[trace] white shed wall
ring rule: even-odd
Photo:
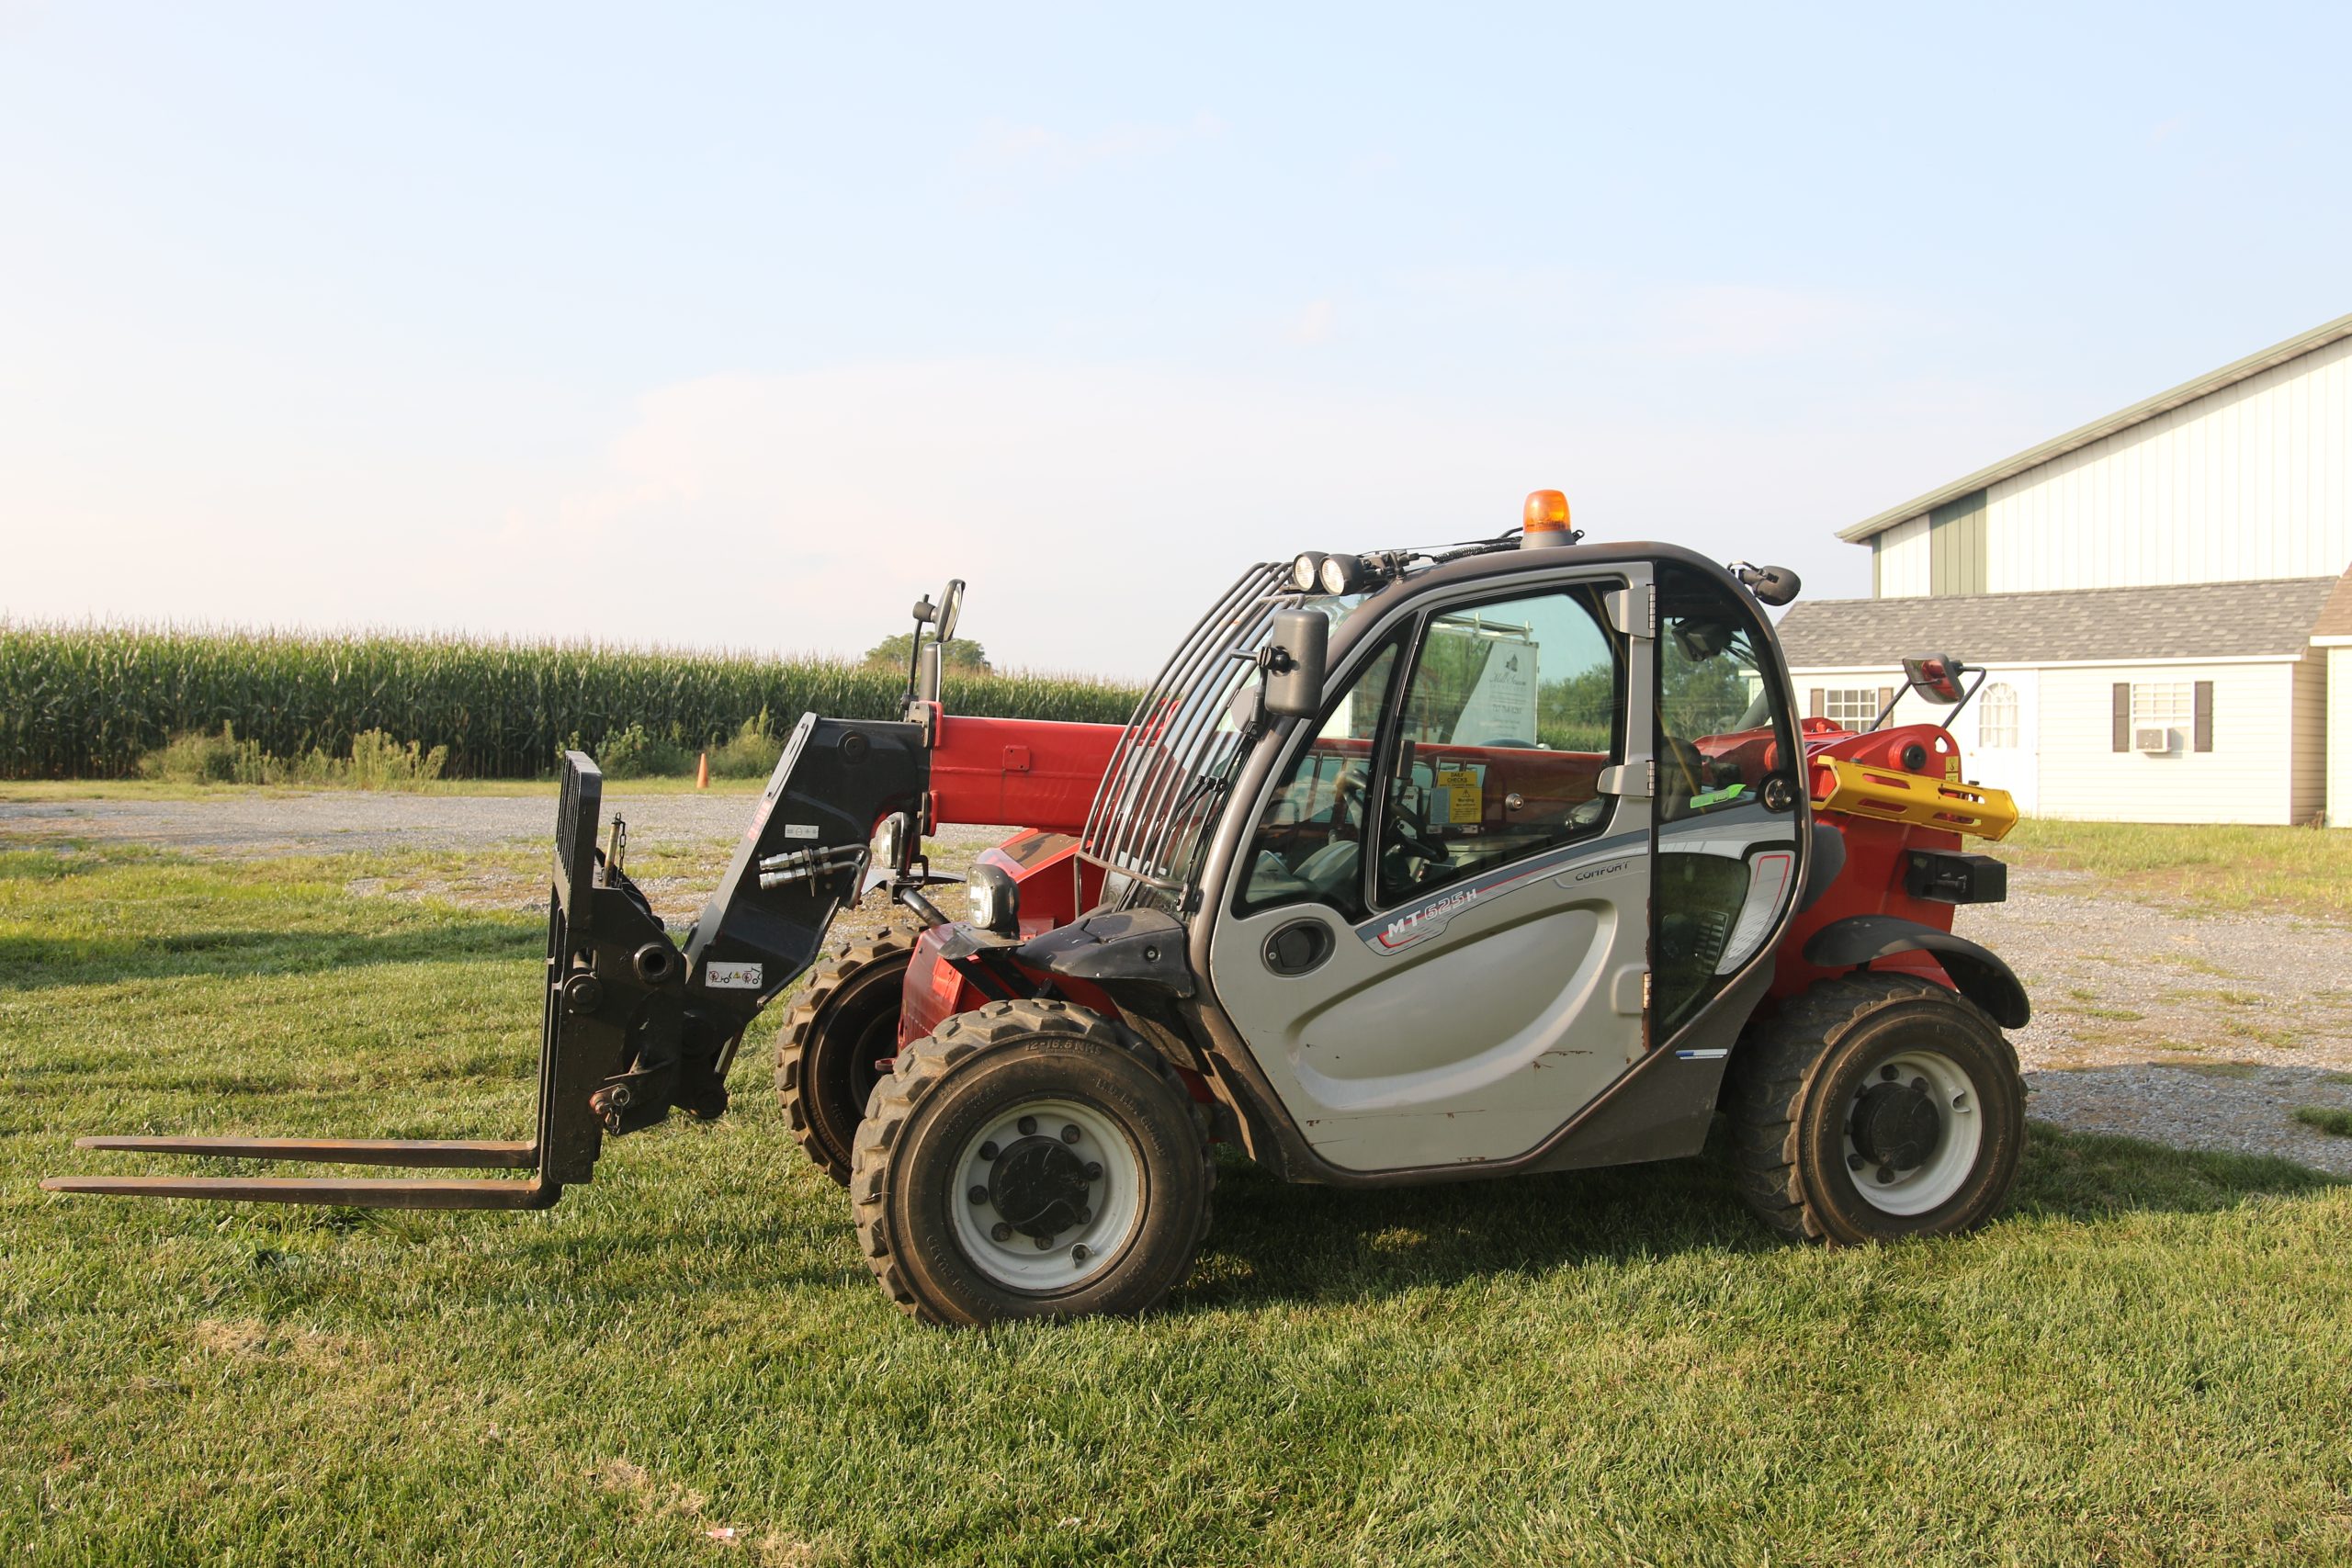
[[[2290,820],[2301,825],[2324,816],[2326,805],[2327,660],[2324,651],[2314,649],[2291,667],[2294,744]]]
[[[2331,575],[2352,564],[2352,338],[2343,339],[1994,485],[1987,493],[1987,592],[1999,592]],[[1919,592],[1925,591],[1925,523],[1921,520]]]
[[[2224,822],[2283,824],[2293,820],[2295,662],[2044,668],[2040,678],[2039,807],[2043,816],[2145,822]],[[2213,750],[2154,756],[2112,750],[2112,686],[2119,682],[2213,682]]]
[[[2328,781],[2326,788],[2328,822],[2333,827],[2352,829],[2352,645],[2327,648],[2328,673],[2326,690],[2328,712],[2326,747]]]
[[[1876,596],[1882,598],[1926,596],[1929,592],[1928,518],[1923,514],[1884,530],[1876,547]]]

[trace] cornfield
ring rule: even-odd
[[[445,777],[535,777],[549,773],[560,746],[581,743],[592,752],[632,726],[692,750],[721,745],[763,710],[783,734],[808,710],[842,717],[895,717],[903,692],[903,671],[819,660],[790,660],[743,654],[371,634],[349,637],[140,627],[0,625],[0,778],[124,777],[137,773],[141,758],[182,734],[220,732],[224,725],[273,757],[348,756],[355,737],[372,731],[447,752]],[[953,713],[1124,723],[1138,696],[1134,689],[1065,676],[949,673],[945,695]]]

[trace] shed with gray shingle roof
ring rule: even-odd
[[[1840,532],[1872,551],[1871,600],[1796,604],[1781,628],[1807,711],[1841,723],[1869,723],[1899,682],[1902,657],[1943,652],[1994,668],[1980,697],[1952,722],[1971,773],[2045,814],[2136,820],[2352,823],[2352,315],[2344,315],[1882,511]],[[1932,716],[1908,699],[1901,718]]]
[[[1984,664],[2115,663],[2178,659],[2220,660],[2301,655],[2319,630],[2321,615],[2340,584],[2346,585],[2343,612],[2352,621],[2352,576],[1996,594],[1798,603],[1779,624],[1783,646],[1792,668],[1878,665],[1895,655],[1943,650]]]

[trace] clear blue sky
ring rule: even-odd
[[[1470,536],[1510,526],[1528,489],[1562,487],[1588,530],[1793,564],[1816,595],[1868,592],[1867,557],[1833,530],[2025,446],[2352,309],[2352,25],[2346,8],[1569,7],[967,6],[886,15],[877,7],[134,6],[0,4],[0,614],[548,633],[786,650],[862,649],[951,572],[972,580],[968,627],[1001,663],[1145,673],[1216,585],[1254,558]]]

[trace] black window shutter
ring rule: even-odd
[[[2112,688],[2112,751],[2124,752],[2131,750],[2131,688],[2128,682],[2115,682]]]
[[[2209,680],[2194,682],[2193,731],[2193,750],[2199,752],[2213,751],[2213,698],[2214,683]]]

